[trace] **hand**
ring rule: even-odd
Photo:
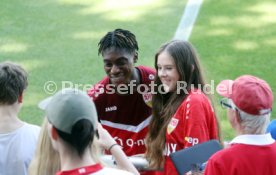
[[[107,130],[103,128],[101,124],[98,124],[99,139],[98,142],[100,146],[101,147],[105,149],[106,150],[108,150],[112,145],[117,143],[114,139],[108,132]]]
[[[195,172],[189,171],[189,172],[185,174],[190,175],[203,175],[205,173],[202,171]]]

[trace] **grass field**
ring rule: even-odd
[[[55,82],[59,90],[62,86],[62,81],[70,81],[82,88],[98,81],[104,76],[103,65],[101,59],[97,54],[97,44],[101,37],[108,31],[118,28],[128,29],[135,33],[139,43],[140,48],[138,64],[153,66],[153,57],[158,47],[163,43],[173,38],[176,29],[187,1],[172,0],[168,1],[164,0],[104,0],[100,1],[94,0],[24,0],[2,0],[0,8],[0,61],[10,60],[22,64],[29,73],[29,86],[25,94],[25,101],[20,116],[23,120],[40,125],[43,118],[43,112],[37,108],[38,102],[49,95],[44,88],[46,82],[51,81]],[[214,80],[215,85],[221,80],[227,78],[233,79],[242,74],[253,74],[266,80],[276,93],[276,84],[274,80],[276,61],[276,24],[276,2],[272,0],[246,0],[242,1],[232,0],[221,1],[217,0],[205,0],[202,6],[190,39],[199,52],[209,81]],[[216,105],[217,112],[220,118],[225,139],[231,139],[234,134],[226,120],[225,113]],[[216,94],[214,103],[218,104],[219,98]]]
[[[276,2],[267,0],[263,1],[257,0],[234,1],[230,0],[223,1],[215,0],[217,1],[205,0],[202,7],[191,37],[191,40],[198,50],[202,59],[202,62],[205,67],[209,80],[214,80],[216,86],[222,79],[234,79],[238,76],[244,74],[251,74],[260,77],[269,83],[274,93],[274,98],[276,94],[276,81],[275,83],[276,66]],[[233,137],[233,133],[227,120],[226,119],[226,112],[217,106],[217,110],[220,118],[225,139],[229,139]],[[217,105],[219,101],[219,98],[216,94],[215,99]],[[276,114],[274,110],[272,116],[276,119]],[[274,102],[274,108],[276,110],[276,106]]]

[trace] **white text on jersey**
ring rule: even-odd
[[[117,110],[117,106],[110,106],[112,107],[107,107],[105,108],[105,112],[117,111],[115,110]]]
[[[165,147],[165,155],[168,156],[172,153],[176,151],[177,144],[169,143],[167,143]]]

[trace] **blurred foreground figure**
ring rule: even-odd
[[[24,91],[27,87],[28,84],[26,71],[20,66],[16,64],[9,62],[0,63],[0,154],[1,152],[0,161],[0,175],[27,175],[29,165],[34,153],[40,129],[38,126],[29,124],[22,121],[18,118],[18,114],[20,111],[23,101],[23,97]]]

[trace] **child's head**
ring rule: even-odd
[[[23,92],[27,87],[28,83],[27,78],[27,74],[26,72],[21,66],[11,62],[2,62],[4,63],[0,63],[0,104],[6,104],[10,105],[15,103],[16,102],[22,103],[22,96]]]
[[[97,132],[97,125],[98,119],[96,109],[94,104],[92,100],[85,93],[75,89],[66,89],[58,92],[49,100],[45,110],[46,112],[46,116],[49,122],[49,127],[48,127],[54,148],[56,147],[55,142],[60,138],[73,150],[77,151],[78,155],[81,157],[86,149],[90,146],[93,141],[94,136]]]

